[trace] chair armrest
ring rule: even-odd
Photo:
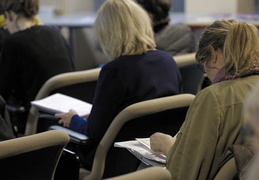
[[[8,111],[11,112],[17,113],[21,113],[25,112],[25,107],[21,106],[18,106],[18,107],[6,104],[6,106],[5,106]]]
[[[126,174],[115,177],[109,178],[103,180],[132,180],[130,179],[134,180],[138,179],[145,180],[171,180],[171,176],[170,172],[166,169],[161,167],[151,167],[149,168],[143,169],[141,170]]]
[[[60,118],[57,118],[52,114],[47,113],[43,112],[40,111],[39,114],[39,118],[48,119],[53,120],[57,120]]]
[[[49,127],[49,130],[60,130],[66,132],[70,137],[70,141],[73,143],[80,145],[89,145],[91,144],[91,140],[85,135],[74,131],[64,127],[57,125],[53,125]]]

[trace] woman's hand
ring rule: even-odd
[[[157,132],[150,136],[150,141],[151,149],[156,152],[164,154],[166,156],[171,147],[174,143],[175,142],[175,138],[172,137],[172,136],[162,133]]]
[[[61,118],[60,119],[58,122],[59,124],[63,124],[64,127],[68,127],[69,129],[71,121],[71,120],[74,115],[78,113],[76,111],[71,109],[72,110],[68,110],[70,111],[66,113],[61,113],[55,114],[56,119],[57,118]]]

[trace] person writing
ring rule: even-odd
[[[103,66],[98,79],[92,110],[90,114],[86,120],[78,116],[74,110],[71,110],[67,113],[56,114],[55,117],[60,118],[59,123],[73,130],[87,135],[92,141],[92,146],[86,150],[79,153],[80,160],[86,169],[91,169],[95,150],[101,139],[105,133],[112,121],[118,113],[126,107],[134,103],[155,98],[178,94],[182,93],[182,82],[181,75],[177,66],[171,55],[162,51],[156,49],[153,32],[149,16],[141,7],[132,0],[107,0],[101,7],[98,12],[95,24],[95,32],[102,48],[106,55],[113,60]]]
[[[160,133],[156,133],[151,136],[151,148],[155,151],[164,153],[167,157],[167,169],[172,173],[172,179],[213,179],[219,169],[221,163],[228,148],[234,144],[240,144],[242,139],[240,131],[244,121],[242,113],[243,103],[246,97],[256,82],[259,81],[259,52],[258,29],[253,25],[248,23],[231,20],[214,21],[215,22],[204,30],[199,41],[197,49],[196,58],[202,71],[206,73],[213,84],[198,93],[188,111],[185,121],[176,137],[174,138],[166,134]]]
[[[30,103],[35,97],[42,85],[50,78],[61,73],[74,71],[74,67],[72,59],[70,55],[70,50],[63,36],[59,33],[58,29],[46,26],[36,25],[36,20],[35,19],[39,9],[39,0],[5,0],[2,5],[3,12],[5,16],[6,25],[10,35],[5,38],[4,39],[2,47],[0,63],[0,93],[9,105],[21,107],[20,106],[25,107],[25,112],[19,120],[18,125],[19,130],[22,134],[24,131],[27,115],[30,107]]]

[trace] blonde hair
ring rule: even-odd
[[[130,55],[146,53],[148,49],[152,49],[156,47],[155,43],[154,38],[153,30],[151,25],[151,21],[146,11],[132,0],[107,0],[101,7],[98,12],[97,18],[95,24],[95,31],[98,39],[105,54],[109,57],[114,59],[122,55]]]
[[[201,36],[199,43],[198,42],[196,57],[197,61],[201,61],[208,60],[211,56],[211,52],[212,48],[215,50],[221,49],[223,52],[224,60],[225,64],[226,72],[231,75],[240,76],[246,73],[249,69],[253,67],[255,63],[259,60],[259,45],[258,32],[257,28],[253,25],[249,23],[241,22],[234,20],[223,20],[219,21],[216,21],[210,26],[205,29]]]

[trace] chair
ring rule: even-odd
[[[133,104],[127,107],[116,116],[103,137],[97,148],[93,163],[92,171],[81,170],[80,179],[87,180],[97,180],[102,178],[111,177],[132,172],[136,170],[139,162],[131,153],[124,149],[112,147],[114,142],[132,140],[138,137],[148,137],[158,131],[169,134],[173,136],[177,133],[185,118],[186,113],[195,96],[191,94],[182,94],[178,95],[170,96],[145,101]],[[60,126],[52,126],[51,129],[57,128],[66,131],[68,130]]]
[[[13,124],[11,121],[10,115],[8,110],[6,108],[6,103],[3,97],[0,94],[0,114],[3,118],[7,126],[12,130],[14,135],[17,136],[17,129]]]
[[[55,170],[61,154],[64,147],[69,141],[69,137],[66,133],[61,131],[55,130],[24,137],[17,138],[0,142],[0,179],[11,180],[19,179],[34,180],[52,180],[54,177]]]
[[[195,95],[201,90],[206,87],[211,83],[208,82],[207,76],[198,69],[196,63],[197,65],[197,62],[195,58],[195,53],[189,53],[191,54],[187,54],[175,56],[173,57],[175,61],[178,66],[182,76],[183,82],[183,92],[186,93],[190,93]]]
[[[106,180],[171,180],[171,176],[170,172],[166,169],[159,167],[151,167],[146,169],[138,171],[123,175],[116,177],[105,179]]]
[[[93,102],[94,94],[98,77],[101,69],[100,68],[96,68],[96,69],[87,70],[74,72],[70,72],[57,75],[51,78],[47,81],[45,83],[40,90],[37,95],[35,99],[36,100],[38,100],[46,97],[52,94],[57,92],[65,94],[85,101],[91,103]],[[25,135],[29,135],[34,134],[37,132],[37,127],[39,127],[39,113],[36,107],[31,107],[29,113],[27,120],[25,132]]]

